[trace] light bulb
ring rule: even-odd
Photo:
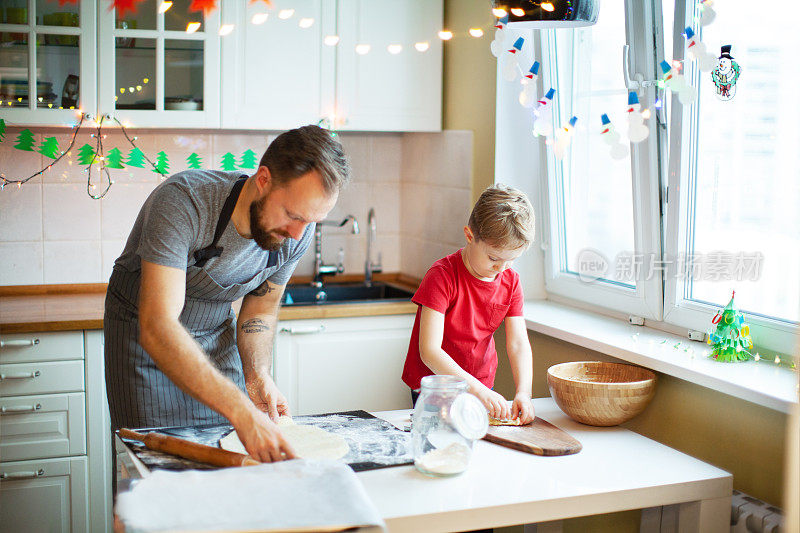
[[[334,46],[338,44],[340,39],[339,36],[335,35],[329,35],[324,37],[324,44],[328,46]]]
[[[516,16],[519,17],[521,17],[525,15],[525,13],[524,9],[520,8],[511,8],[511,13]]]
[[[554,7],[552,3],[550,2],[544,2],[541,4],[541,8],[546,11],[550,12],[554,11]]]
[[[263,24],[268,19],[269,15],[268,13],[257,13],[255,14],[254,14],[251,20],[252,24],[257,25]]]
[[[426,40],[425,42],[418,42],[414,45],[416,50],[420,52],[424,52],[428,50],[429,48],[429,44]]]
[[[477,38],[482,37],[484,33],[482,29],[478,28],[470,28],[469,30],[469,34],[473,37]]]
[[[160,13],[164,13],[170,9],[172,7],[173,3],[172,1],[162,1],[159,6],[158,12]]]
[[[295,10],[293,9],[283,9],[279,12],[278,16],[280,19],[285,20],[291,18],[294,14]]]
[[[314,19],[312,18],[303,18],[298,23],[299,27],[304,29],[309,28],[314,24]]]
[[[502,8],[493,8],[492,11],[493,15],[497,18],[502,18],[506,16],[508,14],[506,10]]]
[[[360,55],[364,55],[370,52],[371,46],[368,44],[357,44],[355,48],[356,53]]]
[[[234,24],[224,24],[220,26],[218,34],[221,36],[224,36],[230,34],[234,28]]]
[[[201,23],[199,22],[189,22],[187,25],[186,29],[186,33],[190,34],[194,33],[201,27]]]
[[[391,54],[395,55],[400,53],[402,50],[402,45],[398,44],[391,44],[387,46],[387,51]]]
[[[438,35],[440,39],[445,41],[449,40],[453,38],[453,32],[452,32],[448,30],[443,30],[438,32]]]

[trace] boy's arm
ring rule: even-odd
[[[420,322],[419,347],[421,360],[430,370],[439,375],[450,375],[462,378],[467,382],[469,392],[477,397],[483,403],[490,415],[496,418],[509,418],[511,412],[505,399],[499,394],[491,390],[457,364],[442,348],[442,342],[444,334],[444,314],[421,305]]]
[[[506,338],[506,346],[514,380],[516,392],[512,407],[512,418],[519,416],[521,424],[526,424],[534,420],[535,415],[531,401],[532,393],[532,353],[524,318],[519,316],[505,318]]]

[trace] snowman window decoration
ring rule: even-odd
[[[729,100],[733,98],[736,92],[736,84],[740,75],[740,66],[733,58],[730,53],[732,45],[722,45],[720,54],[717,65],[711,72],[712,81],[715,83],[717,97],[723,100]]]

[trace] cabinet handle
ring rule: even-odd
[[[8,379],[32,379],[40,376],[40,370],[36,370],[32,372],[24,372],[12,374],[4,374],[0,373],[0,381]]]
[[[282,333],[288,333],[292,335],[296,335],[311,334],[320,333],[325,331],[325,325],[318,325],[320,326],[290,327],[281,327],[279,331]]]
[[[4,472],[0,473],[0,479],[10,480],[11,479],[28,479],[40,477],[44,476],[44,469],[40,469],[37,471],[25,471],[9,473]]]
[[[30,339],[22,339],[14,340],[0,341],[0,348],[11,347],[21,347],[34,346],[40,343],[40,338],[32,338]]]
[[[33,411],[34,412],[40,410],[42,407],[40,403],[35,404],[37,405],[33,405],[9,406],[4,406],[0,407],[0,413],[12,413]]]

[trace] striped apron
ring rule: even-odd
[[[115,267],[109,282],[105,305],[104,329],[105,341],[105,370],[112,429],[228,423],[224,417],[184,392],[159,370],[154,362],[139,343],[138,308],[140,281],[140,272],[131,272]],[[224,286],[215,281],[203,267],[205,260],[200,260],[187,268],[185,305],[180,315],[180,322],[199,344],[214,366],[241,389],[245,390],[241,362],[236,343],[236,319],[231,306],[232,302],[244,296],[261,285],[274,270],[278,256],[277,252],[270,252],[268,268],[260,270],[252,279],[243,283]],[[205,259],[221,254],[222,248],[216,248],[217,235],[209,247],[199,250],[194,257],[203,257],[203,252],[212,249],[220,253],[205,254]],[[224,208],[216,228],[224,230],[230,217]]]

